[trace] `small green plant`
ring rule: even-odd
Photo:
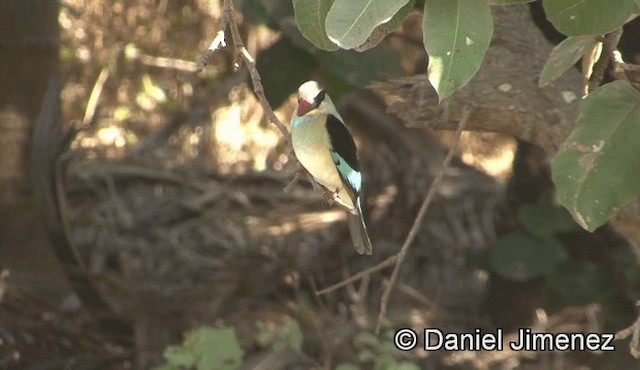
[[[573,221],[569,213],[555,202],[552,192],[547,192],[541,196],[535,204],[524,204],[518,210],[518,217],[523,226],[521,230],[515,231],[499,238],[496,245],[489,254],[489,265],[491,270],[506,278],[517,281],[523,281],[547,275],[553,271],[568,259],[568,255],[563,245],[557,237],[557,234],[570,232],[578,229],[578,225]]]
[[[214,369],[219,370],[232,370],[239,369],[243,363],[243,351],[239,344],[233,328],[214,328],[203,326],[189,331],[185,334],[182,344],[168,347],[164,353],[165,364],[156,370],[181,370],[185,369],[206,370]],[[270,348],[277,351],[290,348],[300,353],[302,352],[303,335],[297,320],[285,315],[281,323],[275,324],[258,321],[256,325],[258,330],[257,341],[263,348]]]
[[[160,370],[175,370],[188,369],[207,370],[211,369],[230,370],[238,369],[242,363],[243,352],[238,342],[233,328],[222,328],[220,329],[203,326],[187,332],[184,336],[184,340],[182,344],[168,347],[163,354],[167,364],[157,369]]]
[[[395,347],[393,343],[393,330],[389,328],[384,331],[383,336],[377,336],[369,332],[361,332],[357,334],[354,340],[354,345],[358,351],[357,358],[357,364],[349,363],[342,363],[337,366],[335,370],[355,370],[363,368],[370,368],[376,370],[417,370],[421,368],[412,361],[411,355],[407,352],[402,351]]]
[[[292,349],[299,353],[302,353],[303,334],[297,321],[289,316],[285,316],[282,322],[278,325],[270,325],[261,321],[256,322],[258,333],[257,340],[260,345],[264,347],[269,347],[275,350],[282,350],[288,348]]]

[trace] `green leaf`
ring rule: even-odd
[[[586,49],[592,47],[596,42],[593,36],[573,36],[569,37],[553,48],[545,64],[538,83],[540,87],[546,86],[559,77],[572,67],[583,55]]]
[[[314,58],[308,53],[296,47],[286,38],[281,38],[280,40],[259,54],[256,66],[261,76],[262,83],[264,87],[266,98],[274,109],[281,105],[300,85],[311,77],[313,71],[317,68],[317,64]]]
[[[347,363],[341,363],[343,364],[339,364],[335,369],[336,370],[360,370],[361,368],[362,367],[353,364]]]
[[[326,28],[327,34],[332,42],[344,49],[353,49],[363,44],[377,26],[389,21],[409,0],[335,0],[329,11],[326,20]]]
[[[611,300],[615,297],[616,291],[611,288],[613,284],[611,276],[606,267],[598,265],[592,262],[567,261],[562,267],[550,274],[548,281],[550,303],[553,307],[557,308],[569,306],[580,306],[596,302],[604,303]]]
[[[518,215],[520,220],[528,231],[534,235],[543,236],[551,236],[556,233],[569,232],[578,229],[577,225],[565,208],[562,207],[554,201],[552,192],[545,192],[538,200],[535,204],[525,204],[518,209]]]
[[[481,0],[426,0],[423,21],[423,35],[425,48],[429,56],[428,76],[431,83],[438,93],[440,101],[447,97],[467,83],[479,69],[490,42],[493,31],[493,21],[489,6]]]
[[[507,5],[523,3],[527,3],[535,1],[536,0],[487,0],[488,5]]]
[[[613,31],[622,26],[633,13],[638,12],[638,4],[633,0],[545,0],[543,4],[546,15],[556,29],[569,36],[590,35],[603,35]]]
[[[163,355],[168,364],[166,368],[170,369],[191,368],[195,363],[195,359],[193,353],[189,350],[181,346],[169,346],[165,351]]]
[[[165,351],[164,356],[169,365],[165,367],[169,369],[178,368],[191,368],[195,367],[198,370],[217,369],[224,370],[234,370],[239,368],[242,362],[243,353],[236,338],[234,330],[230,328],[217,329],[208,327],[200,327],[186,333],[182,345],[178,346],[171,346]]]
[[[380,43],[386,36],[400,27],[410,12],[415,7],[416,0],[409,0],[409,2],[405,5],[387,22],[376,27],[366,41],[366,42],[356,48],[357,51],[364,51],[374,47]]]
[[[257,330],[257,340],[260,345],[264,347],[269,346],[276,350],[283,350],[287,348],[291,348],[297,352],[302,353],[303,335],[299,325],[297,321],[289,316],[284,316],[281,323],[278,324],[275,328],[267,325],[260,321],[256,322]]]
[[[562,245],[553,239],[549,238],[540,238],[524,234],[519,232],[516,232],[500,238],[491,253],[490,258],[490,265],[493,271],[506,278],[517,281],[523,281],[542,276],[550,272],[561,263],[567,259],[567,254]]]
[[[326,34],[325,25],[326,18],[330,8],[334,0],[293,0],[294,14],[299,28],[304,37],[313,43],[318,48],[330,51],[338,50],[337,46],[333,44]]]
[[[356,335],[354,342],[357,346],[368,346],[372,348],[378,348],[380,345],[380,340],[378,336],[372,333],[364,331],[362,331]]]
[[[397,364],[396,365],[394,368],[396,369],[394,370],[420,370],[421,368],[416,364],[409,362],[404,361]]]
[[[376,47],[363,52],[358,52],[350,50],[342,50],[335,52],[321,52],[317,54],[318,61],[322,69],[331,72],[352,86],[359,87],[364,87],[375,81],[401,75],[403,72],[400,62],[400,58],[396,51],[385,44],[381,44]]]
[[[621,207],[636,197],[640,192],[640,146],[638,142],[640,135],[640,93],[626,81],[617,81],[598,88],[583,101],[580,114],[575,128],[552,161],[552,176],[557,189],[560,203],[570,211],[574,218],[583,228],[592,231],[607,221]]]

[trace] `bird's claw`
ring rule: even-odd
[[[334,204],[338,201],[338,192],[337,190],[333,192],[331,191],[325,191],[323,197],[324,200],[326,204],[330,206]]]

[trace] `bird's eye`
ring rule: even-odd
[[[322,103],[325,98],[325,94],[326,94],[325,90],[321,90],[316,96],[314,99],[314,102],[316,106],[318,106]]]

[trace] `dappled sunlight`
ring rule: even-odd
[[[267,158],[275,149],[281,137],[274,126],[264,124],[262,110],[257,100],[249,90],[247,85],[232,89],[229,98],[230,104],[216,110],[212,116],[213,132],[215,144],[213,148],[220,173],[228,173],[234,171],[239,171],[243,172],[249,169],[260,171],[268,167]]]
[[[316,232],[327,228],[335,223],[346,223],[346,212],[340,209],[332,208],[323,211],[311,212],[292,212],[289,214],[263,218],[248,217],[248,223],[254,236],[281,236],[302,231],[306,233]]]
[[[464,163],[477,169],[494,178],[499,181],[504,182],[509,179],[512,173],[512,166],[518,144],[514,138],[504,135],[495,133],[477,132],[466,131],[462,135],[460,142],[459,156]],[[436,134],[445,145],[448,145],[453,137],[453,133],[449,132],[436,132]]]

